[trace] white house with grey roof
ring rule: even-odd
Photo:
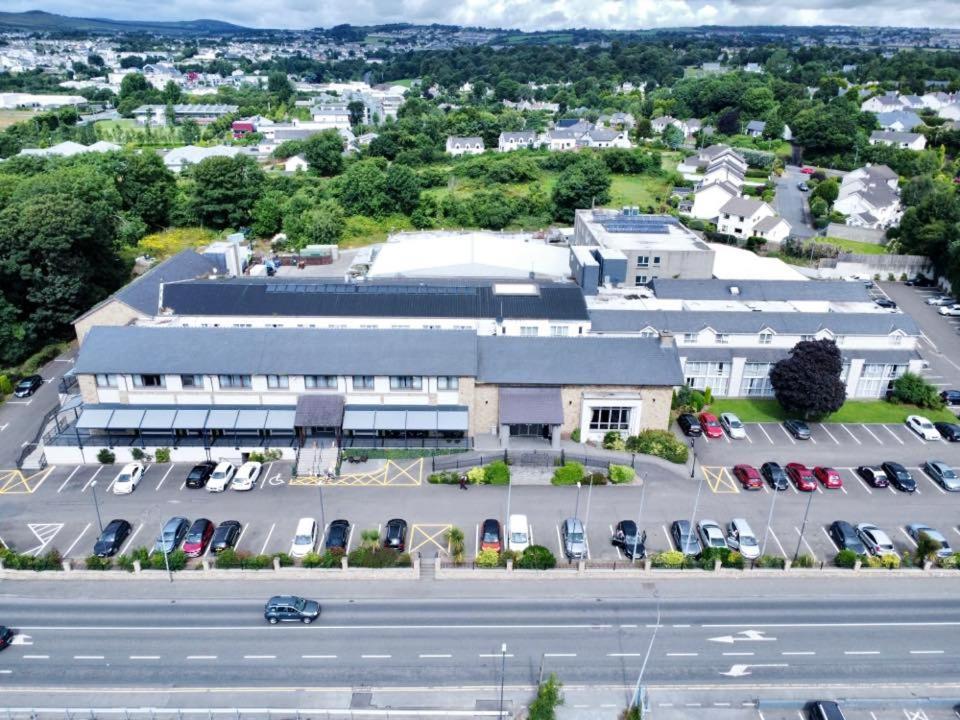
[[[834,204],[834,209],[846,215],[846,224],[856,227],[883,229],[895,226],[899,223],[902,213],[897,174],[886,165],[867,165],[845,175],[841,182],[837,199]]]
[[[868,141],[870,145],[881,145],[893,147],[900,149],[907,149],[919,151],[925,149],[927,141],[925,136],[919,133],[887,131],[872,131]]]
[[[752,198],[739,197],[731,199],[720,208],[717,223],[718,232],[740,238],[761,237],[771,242],[779,243],[789,235],[791,229],[789,223],[777,214],[769,204]]]
[[[499,137],[498,142],[498,152],[507,152],[520,149],[530,149],[539,147],[540,141],[538,135],[535,131],[518,131],[514,132],[502,132]]]
[[[189,166],[198,164],[209,157],[234,157],[244,154],[254,157],[255,155],[250,149],[242,146],[231,146],[221,145],[206,147],[189,145],[172,149],[163,156],[164,165],[173,172],[178,173]]]
[[[465,137],[449,136],[446,141],[446,153],[453,156],[472,155],[482,154],[484,151],[484,143],[482,137]]]

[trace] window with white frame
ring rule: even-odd
[[[222,374],[217,377],[221,389],[247,389],[251,388],[252,384],[250,375],[232,374]]]
[[[374,376],[361,375],[359,376],[352,376],[352,386],[354,390],[370,390],[374,389]]]
[[[183,388],[202,389],[204,386],[204,376],[197,374],[183,374],[180,376],[181,380],[181,385]]]
[[[769,375],[773,365],[772,363],[755,362],[746,362],[744,367],[740,393],[742,396],[763,397],[773,396],[773,390]]]
[[[729,340],[728,335],[721,333],[716,333],[715,338],[717,344],[728,344]]]
[[[856,396],[875,398],[883,395],[891,382],[906,372],[907,366],[898,364],[864,363],[856,390]]]
[[[816,338],[815,337],[814,335],[806,334],[800,336],[800,341],[812,341]]]
[[[96,383],[97,387],[110,388],[116,388],[118,385],[117,375],[113,374],[96,374]]]
[[[661,264],[661,257],[659,256],[653,256],[653,266],[658,268]]]
[[[630,427],[631,407],[626,407],[612,406],[614,407],[595,407],[591,408],[591,417],[588,428],[592,431],[629,431]]]
[[[648,282],[648,277],[645,275],[637,275],[635,279],[635,286],[645,286]]]
[[[699,337],[699,333],[683,333],[683,342],[686,344],[697,344]]]
[[[702,391],[709,387],[715,396],[727,396],[731,369],[731,363],[720,361],[688,361],[684,365],[684,376],[686,384],[691,387]]]
[[[532,337],[539,335],[538,327],[534,326],[520,326],[520,336]]]
[[[645,268],[649,267],[649,256],[637,256],[637,263],[636,268]]]
[[[420,390],[422,387],[422,376],[390,376],[390,386],[392,390],[411,390],[409,389]]]
[[[157,374],[135,374],[133,377],[133,384],[135,387],[156,388],[161,388],[165,387],[165,376]]]
[[[559,326],[555,325],[551,327],[551,336],[556,337],[565,337],[569,335],[569,327],[564,325]]]
[[[275,375],[267,374],[267,385],[269,389],[289,389],[289,375]]]
[[[306,375],[304,379],[305,387],[309,389],[337,389],[337,376],[333,375]]]
[[[773,334],[769,332],[762,332],[759,336],[759,343],[762,345],[770,345],[772,342]]]
[[[898,333],[897,333],[890,336],[892,346],[893,345],[900,345],[904,337]]]
[[[839,347],[845,340],[845,336],[843,335],[835,335],[834,338],[834,343]]]
[[[639,336],[642,338],[654,338],[660,336],[657,330],[650,328],[646,328],[640,332]]]
[[[459,386],[459,376],[439,376],[437,379],[437,384],[438,390],[456,390]]]

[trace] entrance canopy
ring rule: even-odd
[[[296,427],[304,428],[315,427],[340,427],[344,417],[344,398],[339,395],[311,394],[298,396],[294,423]]]
[[[501,386],[499,390],[499,421],[501,425],[528,424],[563,425],[563,412],[560,387],[507,387]]]

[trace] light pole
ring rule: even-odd
[[[767,523],[761,547],[760,553],[761,557],[764,555],[773,515],[774,511],[775,503],[778,492],[777,485],[779,483],[775,483],[772,488],[772,494],[773,494]]]
[[[646,476],[644,476],[641,491],[641,495],[637,521],[637,526],[634,541],[633,551],[631,555],[631,562],[635,561],[637,552],[637,548],[642,530],[641,529],[641,522],[645,496],[646,484]]]
[[[510,530],[511,532],[510,523],[511,500],[512,490],[512,483],[508,478],[508,491],[506,509],[506,521],[504,525],[504,537],[507,538],[507,546],[510,550]]]
[[[323,532],[326,533],[325,513],[322,487],[323,489],[323,479],[318,476],[318,484],[320,505],[321,519],[321,527],[323,528]],[[325,541],[325,537],[321,539],[321,544]]]
[[[102,535],[103,532],[103,527],[100,513],[99,509],[98,500],[96,493],[96,479],[91,484],[92,493],[98,524],[99,530]]]
[[[793,558],[793,562],[797,561],[800,551],[801,543],[802,543],[809,512],[811,507],[813,497],[816,492],[816,490],[809,492],[809,495],[805,510],[799,536],[796,550]]]
[[[657,633],[661,624],[661,610],[658,595],[655,594],[657,613],[656,623],[643,661],[640,669],[631,704],[631,707],[639,706],[641,700],[642,678],[656,638]]]
[[[504,685],[505,673],[505,662],[507,646],[504,642],[501,646],[501,681],[500,685],[499,718],[503,718]]]
[[[168,576],[169,582],[173,583],[173,578],[169,563],[169,554],[165,537],[164,536],[164,529],[162,525],[161,527],[160,542],[162,551],[164,556],[165,566]]]
[[[581,487],[581,482],[577,481],[577,491],[576,502],[575,507],[574,518],[578,518],[579,506],[580,495]]]
[[[689,525],[687,539],[685,542],[685,547],[677,548],[686,555],[686,550],[692,543],[691,538],[694,534],[694,521],[697,510],[702,488],[704,477],[702,472],[701,477],[699,481]],[[681,541],[683,541],[683,537],[681,534]]]
[[[584,524],[585,529],[589,522],[590,513],[592,494],[592,489],[594,484],[592,476],[591,476],[589,485]]]
[[[696,459],[695,438],[690,438],[689,444],[691,449],[692,457],[692,462],[691,467],[690,478],[693,479],[695,475]]]

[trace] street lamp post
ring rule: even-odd
[[[165,567],[168,574],[168,578],[169,582],[173,583],[173,578],[169,562],[169,553],[164,535],[164,529],[162,525],[160,537],[161,549],[164,555]]]
[[[691,544],[690,537],[694,535],[694,522],[702,489],[704,477],[702,472],[701,477],[698,483],[698,485],[688,530],[688,537],[685,543],[685,546],[678,549],[685,554],[687,549]],[[683,537],[681,535],[681,541],[683,541]]]
[[[326,533],[325,513],[323,497],[323,478],[318,476],[319,499],[320,503],[321,523],[321,528],[323,528],[323,532]],[[324,534],[324,538],[321,538],[321,544],[324,542],[325,536]]]
[[[776,498],[779,491],[775,483],[772,488],[772,497],[770,509],[762,543],[760,553],[761,557],[765,554],[765,550],[774,512]]]
[[[642,678],[648,661],[659,629],[661,624],[661,609],[658,595],[654,594],[657,604],[657,614],[656,623],[643,661],[639,672],[637,681],[631,703],[631,708],[640,705],[642,698]]]
[[[509,550],[510,538],[509,534],[510,530],[509,524],[510,518],[511,505],[512,485],[508,478],[508,491],[506,509],[506,521],[504,524],[504,536],[507,540],[507,546]]]
[[[578,518],[579,509],[579,505],[581,486],[581,482],[577,482],[577,491],[576,502],[575,507],[574,518]]]
[[[635,561],[637,552],[637,548],[642,530],[641,522],[645,496],[646,484],[646,476],[644,476],[641,491],[641,495],[637,521],[637,526],[634,541],[633,551],[631,555],[631,562]]]
[[[94,480],[91,484],[93,498],[98,524],[99,530],[102,535],[103,529],[102,521],[99,509],[98,500],[96,492],[96,481]]]
[[[591,476],[588,492],[584,524],[585,529],[589,522],[590,512],[592,496],[592,489],[594,484]]]
[[[689,444],[691,449],[692,457],[691,472],[690,476],[692,480],[695,475],[696,459],[695,438],[690,438]]]
[[[501,646],[501,681],[500,685],[499,718],[503,718],[504,685],[505,675],[505,663],[507,646],[504,642]]]
[[[800,551],[801,545],[803,538],[813,497],[816,492],[815,490],[808,493],[808,498],[801,526],[796,550],[793,558],[793,562],[797,561]]]

